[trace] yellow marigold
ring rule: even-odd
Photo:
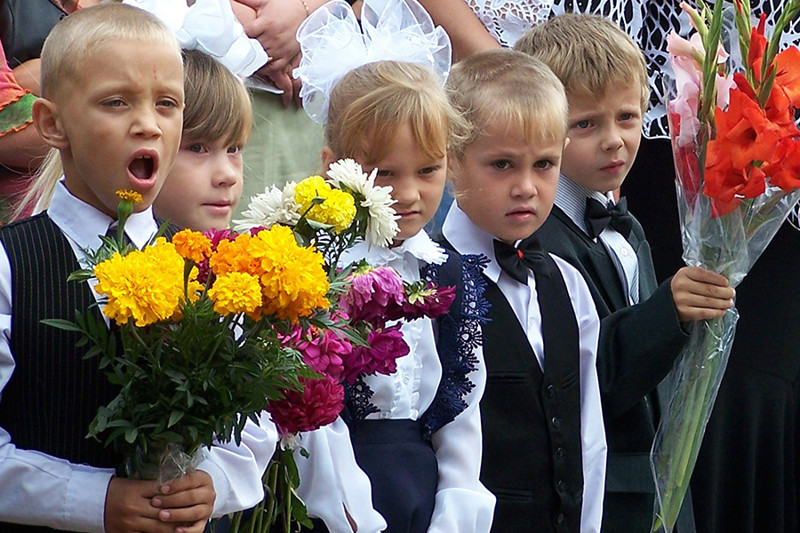
[[[199,232],[186,229],[179,232],[173,236],[172,241],[175,246],[177,252],[183,257],[197,263],[201,262],[207,257],[211,256],[212,247],[211,242],[206,236]]]
[[[218,277],[208,292],[208,296],[214,303],[214,310],[221,315],[244,313],[254,313],[261,304],[262,296],[258,278],[249,274],[237,272],[232,272],[223,276]]]
[[[108,317],[123,325],[132,317],[138,327],[145,326],[163,320],[169,319],[178,309],[184,296],[184,260],[175,250],[174,245],[159,237],[154,245],[141,250],[134,251],[124,256],[117,254],[96,266],[94,271],[97,279],[96,292],[109,298],[103,310]]]
[[[118,190],[114,192],[120,200],[126,201],[130,201],[136,203],[140,203],[144,200],[141,194],[135,191],[131,190]]]
[[[323,257],[314,247],[301,247],[297,244],[292,230],[284,226],[275,226],[268,230],[263,230],[250,240],[248,251],[261,272],[260,277],[264,304],[261,313],[275,315],[279,318],[296,321],[298,317],[310,315],[315,309],[328,307],[329,303],[325,296],[329,287],[327,276],[323,267]]]
[[[258,276],[260,273],[255,270],[255,266],[248,252],[248,248],[251,238],[249,234],[239,234],[234,241],[223,240],[218,244],[217,249],[212,255],[209,261],[210,267],[216,276],[221,276],[233,272],[243,272]]]
[[[335,231],[342,231],[349,227],[356,214],[355,200],[351,194],[333,188],[320,176],[310,176],[295,186],[295,202],[301,206],[300,213],[306,213],[307,219],[334,226]],[[317,198],[322,198],[323,202],[315,205],[313,201]]]

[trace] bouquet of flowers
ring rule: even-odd
[[[280,517],[284,531],[290,531],[294,521],[310,527],[303,503],[296,493],[299,478],[293,455],[297,433],[314,430],[334,421],[343,409],[348,388],[355,385],[364,388],[363,376],[375,374],[390,374],[396,371],[396,360],[408,354],[410,349],[403,339],[399,324],[389,325],[387,321],[438,316],[447,312],[455,297],[454,288],[438,288],[425,282],[407,283],[391,267],[373,267],[362,261],[340,268],[340,258],[347,249],[364,240],[377,246],[388,246],[398,231],[389,188],[375,186],[375,170],[368,176],[355,161],[347,159],[332,163],[326,178],[311,176],[297,183],[289,182],[281,189],[274,187],[254,197],[236,226],[239,231],[258,231],[263,228],[291,228],[298,242],[315,246],[324,258],[329,281],[330,309],[308,321],[294,323],[287,329],[279,329],[278,337],[284,349],[293,351],[317,374],[299,378],[302,387],[288,389],[278,398],[268,400],[266,406],[281,435],[281,443],[264,476],[265,498],[253,514],[246,530],[264,532]],[[234,532],[241,526],[241,514],[234,517]]]
[[[733,287],[740,283],[800,198],[800,133],[794,119],[800,100],[800,50],[793,46],[779,52],[781,34],[788,23],[800,12],[800,0],[786,1],[771,35],[767,37],[764,16],[752,27],[749,0],[733,0],[735,28],[728,28],[735,35],[743,65],[734,67],[722,43],[725,37],[723,1],[716,1],[712,10],[699,0],[699,11],[682,2],[696,32],[689,41],[673,34],[668,37],[668,49],[675,77],[675,90],[668,103],[671,136],[677,174],[676,183],[685,262],[724,274]],[[653,530],[672,531],[681,507],[732,344],[738,314],[733,308],[722,318],[692,324],[690,338],[672,373],[673,393],[658,430],[650,461],[656,481],[657,499]]]
[[[73,273],[71,280],[96,280],[95,290],[102,298],[102,313],[115,323],[111,330],[91,313],[77,314],[75,322],[49,321],[51,325],[81,332],[89,348],[85,357],[99,356],[99,363],[110,381],[120,387],[120,393],[106,406],[101,406],[89,429],[89,436],[105,435],[105,440],[127,459],[122,475],[164,481],[192,470],[202,448],[235,438],[238,443],[248,418],[256,422],[266,399],[280,397],[282,389],[301,386],[301,379],[313,374],[297,355],[280,344],[275,327],[282,324],[289,326],[328,307],[327,293],[329,286],[321,254],[315,249],[298,246],[290,230],[283,228],[265,230],[214,246],[203,234],[186,230],[175,234],[171,242],[161,236],[141,250],[123,242],[124,224],[140,197],[137,192],[121,191],[117,237],[103,237],[103,246],[90,255],[88,268]]]

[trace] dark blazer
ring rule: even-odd
[[[629,241],[636,253],[639,265],[639,284],[640,304],[629,306],[617,271],[603,244],[592,240],[558,207],[554,206],[551,214],[537,233],[542,247],[567,261],[580,271],[589,286],[601,323],[597,362],[608,449],[608,459],[603,522],[603,532],[647,533],[651,527],[655,489],[649,463],[649,454],[659,419],[659,411],[657,387],[667,374],[688,337],[680,326],[672,299],[669,279],[657,286],[649,245],[641,226],[635,219]],[[695,531],[689,505],[684,505],[678,528],[681,533]]]

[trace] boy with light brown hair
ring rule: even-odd
[[[588,284],[601,322],[597,362],[605,427],[609,450],[603,514],[603,532],[649,533],[653,515],[655,488],[649,464],[649,455],[664,397],[658,390],[688,337],[681,324],[691,321],[721,317],[731,305],[735,294],[724,276],[696,267],[682,267],[672,278],[657,286],[649,245],[639,222],[627,212],[625,198],[617,201],[615,193],[623,183],[635,159],[642,134],[642,121],[650,92],[643,53],[627,34],[605,17],[582,14],[561,15],[531,29],[514,47],[546,63],[564,84],[569,103],[568,144],[565,149],[553,211],[538,233],[543,247],[577,267]],[[679,531],[694,531],[689,498],[678,522]]]

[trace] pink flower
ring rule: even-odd
[[[692,146],[700,130],[700,123],[697,117],[699,102],[699,96],[703,77],[701,64],[704,52],[701,39],[698,33],[694,33],[688,41],[673,31],[667,37],[667,47],[675,79],[676,95],[668,104],[670,113],[679,117],[680,126],[680,134],[675,137],[679,147]],[[730,90],[737,85],[731,76],[717,76],[715,81],[716,89],[716,105],[724,110],[728,104]],[[724,63],[729,56],[721,45],[717,54],[717,63]]]
[[[294,326],[289,334],[278,334],[282,346],[294,348],[302,354],[304,363],[316,372],[339,380],[344,370],[344,359],[349,356],[353,348],[349,341],[330,330],[324,330],[320,336],[320,329],[312,326],[306,333],[298,326]]]
[[[232,241],[236,239],[236,233],[229,229],[225,229],[219,230],[215,229],[211,229],[204,232],[202,234],[211,240],[212,252],[216,251],[220,242],[225,240]],[[197,264],[198,272],[197,281],[203,284],[206,283],[211,272],[209,264],[209,258],[207,258]]]
[[[417,283],[407,285],[406,292],[406,298],[402,306],[397,313],[389,314],[388,319],[398,319],[413,320],[424,316],[431,318],[435,318],[448,312],[449,308],[455,298],[456,287],[445,287],[437,288],[435,284],[422,281]]]
[[[379,329],[370,333],[367,340],[370,347],[354,346],[351,355],[346,358],[343,378],[349,383],[354,383],[360,374],[383,374],[388,375],[396,371],[396,359],[409,354],[409,347],[403,339],[400,325],[387,328]]]
[[[334,421],[342,410],[344,402],[344,389],[342,384],[330,377],[324,377],[320,379],[309,379],[299,378],[303,386],[303,391],[285,391],[283,400],[268,401],[266,408],[282,435],[315,430]]]
[[[402,279],[396,271],[389,267],[367,267],[356,269],[348,278],[351,284],[347,292],[341,297],[340,304],[344,311],[354,322],[363,321],[369,322],[379,327],[384,324],[387,316],[392,310],[402,306],[404,301],[404,291]]]

